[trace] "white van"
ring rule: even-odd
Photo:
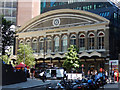
[[[60,78],[64,77],[64,69],[47,69],[46,72],[46,77],[49,78]]]

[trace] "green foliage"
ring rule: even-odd
[[[11,21],[7,21],[2,14],[1,16],[0,14],[0,25],[2,28],[2,44],[3,42],[2,47],[3,47],[2,50],[2,55],[5,55],[5,46],[8,46],[13,45],[14,36],[13,38],[12,34],[13,32],[9,30],[10,27],[13,23]],[[5,33],[8,32],[8,34]]]
[[[7,21],[2,14],[0,17],[0,24],[4,25],[4,28],[1,30],[6,31],[13,23],[11,21]]]
[[[1,59],[7,64],[10,62],[8,61],[11,61],[8,57],[7,55],[3,55],[2,57],[1,55]]]
[[[16,66],[12,63],[14,62],[6,55],[2,55],[0,58],[2,60],[7,64],[10,64],[11,61],[12,66]]]
[[[65,55],[65,60],[63,64],[63,67],[67,69],[67,70],[71,70],[73,68],[79,68],[80,64],[81,64],[79,60],[78,52],[78,48],[77,50],[76,46],[72,45],[68,48],[68,51]]]
[[[33,55],[33,51],[31,47],[27,45],[20,44],[19,46],[18,53],[18,57],[17,61],[19,65],[22,61],[23,63],[25,59],[25,63],[26,65],[31,67],[35,65],[35,59]],[[24,58],[24,56],[25,56],[25,57]]]

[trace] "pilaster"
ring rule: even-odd
[[[94,41],[94,46],[95,48],[93,49],[97,49],[97,43],[98,45],[97,38],[97,31],[95,29],[94,34],[95,34]]]
[[[85,32],[85,50],[88,50],[88,34],[87,33],[89,32]]]

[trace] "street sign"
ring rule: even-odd
[[[112,65],[118,65],[119,61],[118,63],[118,60],[109,60],[109,64],[110,66],[112,62]]]
[[[110,60],[109,63],[109,68],[110,72],[114,70],[115,71],[120,71],[117,69],[119,69],[118,65],[119,67],[119,60]]]

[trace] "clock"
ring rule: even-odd
[[[55,26],[59,26],[60,24],[60,19],[58,18],[54,18],[53,21],[53,25]]]

